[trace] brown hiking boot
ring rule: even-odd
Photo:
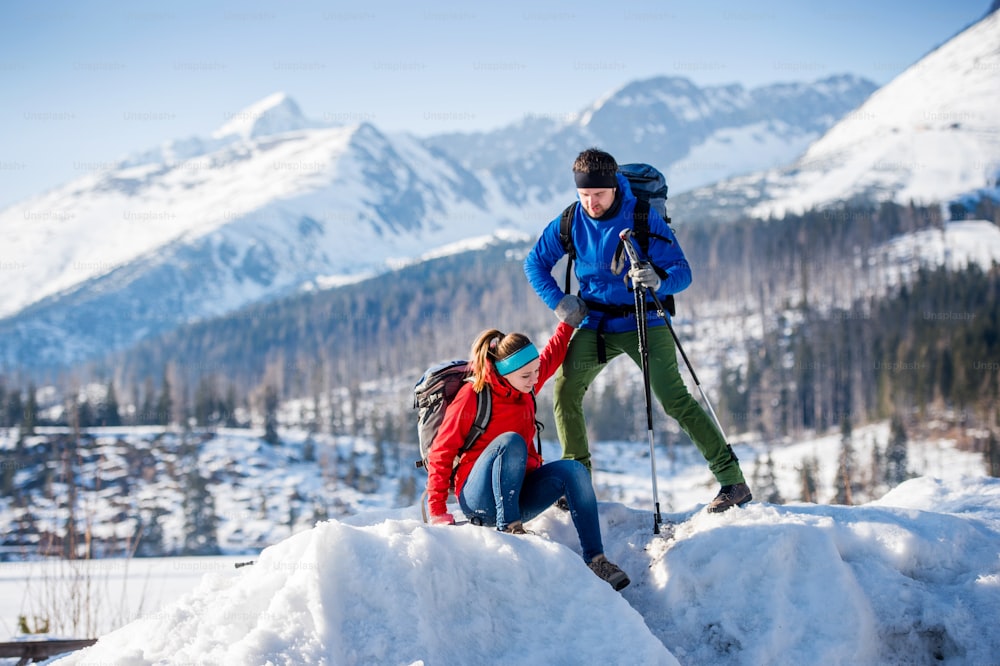
[[[752,495],[748,486],[744,483],[722,486],[718,494],[707,507],[707,511],[713,513],[720,513],[725,511],[734,506],[742,506],[748,503],[752,500]]]
[[[602,554],[595,557],[588,565],[588,566],[596,575],[610,584],[616,591],[620,591],[630,584],[630,580],[626,574],[619,567],[607,560],[606,556]]]
[[[501,532],[513,534],[522,535],[529,533],[525,529],[522,521],[519,520],[509,523]]]

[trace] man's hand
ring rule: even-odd
[[[585,302],[577,296],[572,294],[566,294],[560,301],[554,310],[555,313],[560,320],[577,329],[586,317],[589,310]]]
[[[629,276],[635,285],[639,285],[655,292],[661,284],[661,280],[655,269],[650,264],[641,264],[630,269]]]

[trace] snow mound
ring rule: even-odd
[[[757,503],[716,516],[699,510],[666,516],[661,536],[652,534],[651,513],[611,502],[600,505],[607,556],[628,572],[633,583],[619,595],[584,566],[569,514],[553,508],[527,525],[536,535],[519,537],[472,526],[427,526],[417,520],[417,508],[367,512],[341,522],[331,520],[264,550],[255,566],[205,575],[198,589],[161,611],[102,637],[96,645],[63,659],[58,664],[110,663],[134,666],[157,663],[242,664],[308,663],[313,664],[692,664],[841,663],[846,664],[995,663],[1000,634],[983,627],[1000,612],[1000,478],[968,477],[946,481],[924,477],[906,482],[877,502],[855,507],[806,504],[773,505]]]
[[[232,574],[209,574],[195,592],[162,612],[103,637],[96,646],[59,663],[92,663],[96,660],[122,664],[185,663],[240,664],[291,663],[304,664],[473,663],[480,654],[493,663],[574,663],[573,647],[581,635],[593,637],[582,644],[588,657],[600,663],[615,663],[622,658],[621,645],[628,645],[629,656],[647,665],[677,663],[626,600],[588,570],[581,559],[557,543],[541,538],[518,538],[475,527],[441,528],[398,517],[367,526],[328,521],[263,551],[257,563]]]

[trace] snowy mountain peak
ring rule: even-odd
[[[249,139],[315,127],[314,123],[305,118],[296,102],[284,92],[276,92],[232,115],[228,122],[214,132],[212,136],[217,139],[233,136]]]
[[[706,209],[700,202],[711,202],[709,215],[722,220],[717,202],[725,199],[735,215],[747,213],[755,217],[779,216],[859,200],[948,204],[969,197],[996,196],[996,165],[1000,163],[1000,127],[995,110],[1000,104],[1000,81],[995,74],[1000,67],[1000,14],[994,12],[923,57],[867,99],[865,103],[845,115],[791,165],[733,179],[691,194],[690,201],[679,203],[684,215],[698,215]]]
[[[947,201],[970,190],[990,186],[989,165],[994,165],[1000,156],[995,109],[1000,102],[1000,87],[995,73],[1000,65],[1000,52],[996,48],[1000,34],[1000,14],[993,14],[925,56],[876,93],[864,105],[840,121],[804,155],[797,167],[803,185],[798,196],[785,197],[771,210],[800,209],[821,203],[828,198],[844,199],[871,191],[902,201]],[[835,181],[848,173],[855,177],[843,179],[835,187]]]

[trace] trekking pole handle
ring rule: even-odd
[[[641,260],[632,242],[631,238],[634,234],[631,229],[624,229],[620,232],[619,236],[625,250],[634,268],[645,265],[649,263]],[[656,293],[651,289],[646,289],[652,298],[658,314],[662,318],[666,321],[665,310]]]
[[[630,260],[633,265],[638,265],[643,263],[640,259],[630,238],[634,235],[632,230],[626,228],[620,232],[619,236],[628,255]]]

